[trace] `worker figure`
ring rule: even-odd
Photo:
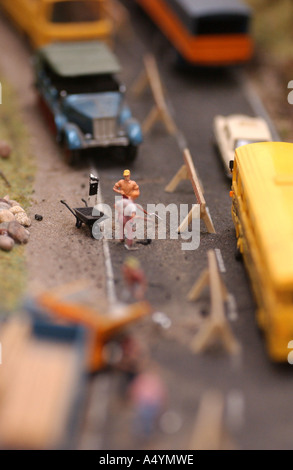
[[[134,299],[139,300],[143,300],[147,289],[147,283],[145,275],[143,270],[141,267],[139,260],[133,257],[128,257],[123,264],[122,271],[125,283],[129,292]]]
[[[125,198],[135,200],[140,194],[140,192],[139,187],[136,182],[130,179],[131,174],[129,169],[124,170],[123,175],[124,179],[119,180],[114,186],[113,189],[115,192],[121,195]]]
[[[133,247],[133,242],[134,236],[133,231],[135,224],[134,220],[136,216],[137,210],[136,204],[131,199],[127,198],[122,198],[118,202],[117,200],[115,204],[118,216],[117,215],[117,220],[119,227],[119,237],[122,243],[125,241],[125,247],[129,250],[138,249]]]
[[[158,421],[166,405],[167,399],[167,389],[159,374],[154,370],[151,369],[141,372],[132,382],[129,389],[129,397],[132,402],[134,414],[133,431],[135,438],[142,439],[150,438],[152,434],[156,431]]]

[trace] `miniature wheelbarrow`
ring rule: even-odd
[[[100,212],[99,215],[95,215],[95,216],[92,215],[94,207],[88,207],[87,202],[83,199],[81,200],[85,203],[85,207],[71,209],[67,203],[63,200],[59,201],[65,205],[74,216],[76,219],[76,226],[78,229],[82,227],[82,223],[83,224],[87,225],[91,230],[93,225],[93,224],[104,216],[104,213]]]

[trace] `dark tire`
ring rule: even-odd
[[[65,163],[71,166],[75,166],[78,164],[80,155],[78,150],[71,150],[65,145],[67,144],[63,144],[63,156]]]
[[[131,163],[136,159],[137,155],[137,146],[135,146],[131,144],[129,144],[125,149],[125,159],[124,157],[125,163]]]
[[[237,248],[235,252],[235,259],[238,261],[242,261],[243,257],[243,256],[239,248]]]

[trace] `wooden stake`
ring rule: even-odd
[[[107,0],[107,2],[104,2],[103,7],[106,11],[107,14],[112,21],[114,25],[115,36],[121,36],[126,37],[127,35],[129,39],[134,37],[134,35],[131,23],[129,14],[126,8],[119,1],[115,0]]]
[[[0,175],[8,187],[11,187],[11,185],[2,171],[0,169]]]
[[[189,151],[186,147],[183,152],[184,164],[178,171],[167,186],[165,188],[165,192],[174,192],[181,181],[189,179],[191,182],[197,201],[200,206],[200,217],[204,222],[207,229],[209,233],[216,233],[213,223],[211,218],[204,198],[202,189],[201,184],[198,177]],[[188,226],[193,218],[197,216],[197,212],[198,210],[195,204],[191,210],[188,215],[181,224],[178,228],[178,233],[183,232],[187,230]]]
[[[154,124],[158,121],[162,121],[166,128],[169,134],[173,135],[177,132],[177,128],[170,114],[165,100],[163,87],[155,59],[151,54],[147,54],[144,59],[145,70],[140,75],[132,88],[133,93],[137,96],[142,94],[148,83],[150,87],[154,98],[155,104],[146,118],[142,126],[143,133],[146,134],[150,131]]]
[[[224,400],[222,394],[219,392],[210,390],[205,393],[201,400],[193,434],[192,437],[189,448],[192,450],[227,450],[227,436],[225,432],[223,421],[224,421]],[[229,448],[233,451],[234,445],[233,447],[230,442]]]
[[[227,352],[234,355],[240,353],[240,346],[234,337],[229,325],[226,319],[224,307],[224,301],[227,297],[227,291],[224,286],[218,270],[216,257],[214,250],[208,250],[208,260],[209,268],[203,272],[199,279],[191,290],[188,296],[188,300],[195,300],[207,284],[208,283],[210,287],[211,299],[211,309],[209,317],[206,320],[201,329],[192,342],[191,346],[192,350],[196,353],[202,352],[215,344],[220,342]]]
[[[184,180],[188,179],[188,174],[187,169],[185,164],[181,166],[181,167],[176,174],[172,179],[169,184],[165,187],[165,191],[171,193],[173,193],[174,192],[181,181]]]

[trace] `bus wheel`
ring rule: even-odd
[[[243,256],[239,248],[237,246],[235,253],[235,259],[238,261],[242,261],[243,257]]]

